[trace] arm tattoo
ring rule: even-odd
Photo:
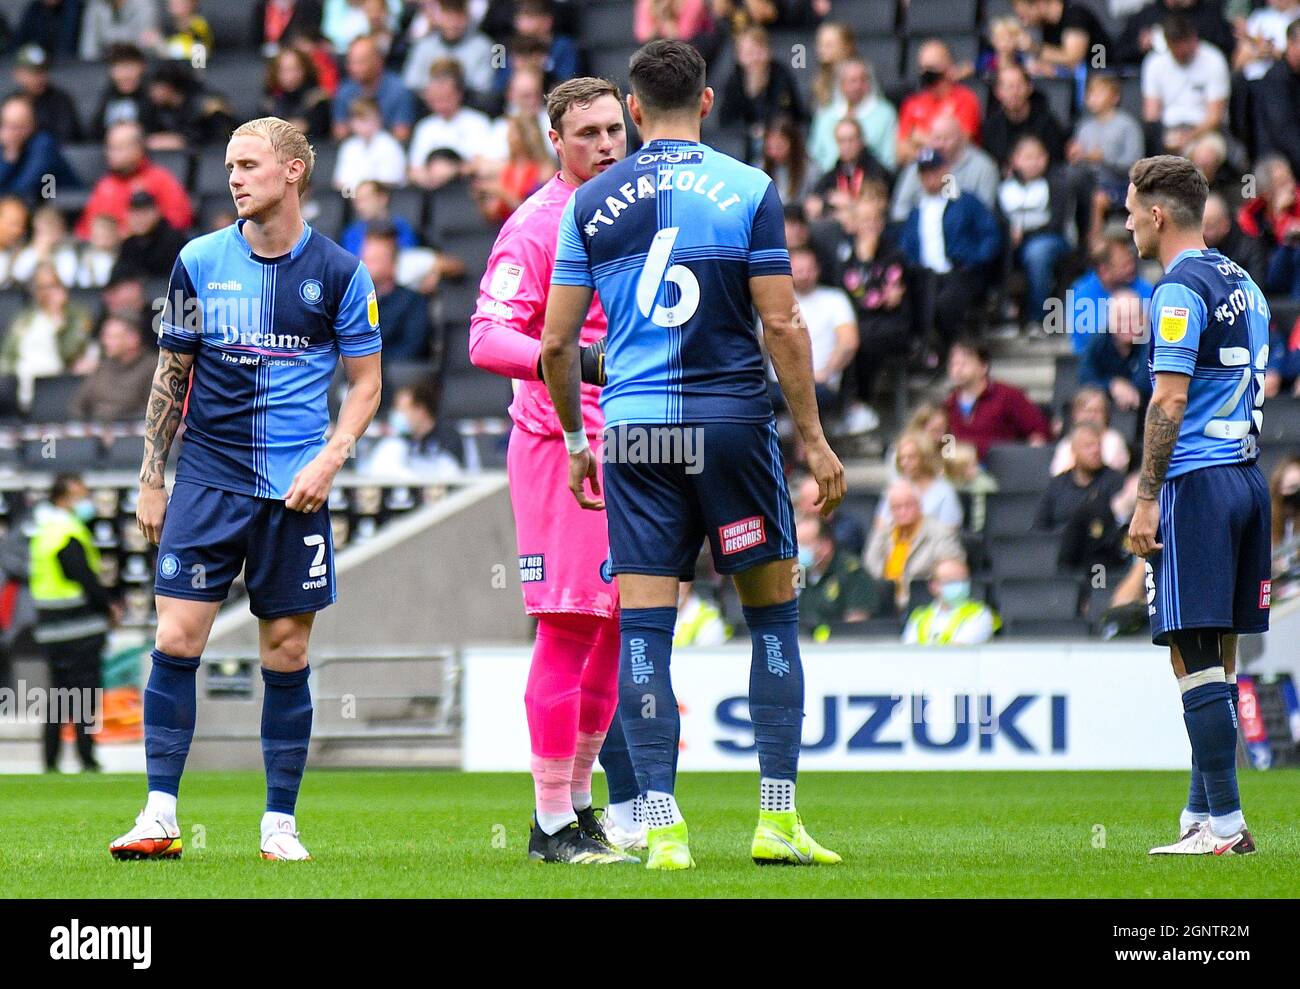
[[[1182,414],[1172,415],[1154,401],[1148,407],[1145,425],[1143,461],[1139,479],[1138,496],[1150,500],[1155,500],[1163,483],[1182,423]]]
[[[194,356],[161,349],[146,412],[145,452],[140,475],[140,482],[146,486],[163,487],[165,468],[173,439],[179,425],[189,385]]]

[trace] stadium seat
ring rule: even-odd
[[[145,442],[144,437],[131,435],[116,437],[107,447],[104,457],[104,468],[110,470],[134,470],[139,468],[143,459]]]
[[[446,323],[444,327],[445,352],[442,357],[441,370],[443,374],[454,374],[467,373],[475,369],[471,362],[468,351],[469,335],[466,323]]]
[[[1123,19],[1112,14],[1110,9],[1112,0],[1078,0],[1079,6],[1086,7],[1096,15],[1109,35],[1114,39],[1119,34],[1123,27]]]
[[[84,471],[96,469],[100,465],[103,451],[99,439],[93,436],[67,437],[29,439],[23,440],[21,457],[23,464],[29,469],[48,472],[61,471]]]
[[[216,218],[221,215],[234,216],[234,206],[228,190],[222,192],[205,194],[201,196],[193,196],[192,200],[197,200],[197,211],[198,221],[205,230],[209,228]]]
[[[1011,635],[1050,634],[1049,627],[1058,625],[1074,632],[1086,632],[1086,624],[1078,615],[1081,587],[1079,579],[1066,576],[1037,576],[1025,578],[1012,578],[998,581],[996,587],[1000,613]]]
[[[191,186],[194,165],[192,154],[189,150],[175,149],[171,150],[158,150],[148,152],[149,158],[156,164],[164,168],[177,178],[187,189]]]
[[[882,496],[879,492],[865,491],[860,492],[850,491],[845,498],[839,510],[856,518],[869,533]]]
[[[588,51],[625,45],[633,36],[633,4],[616,0],[599,0],[583,4],[581,21],[581,40]]]
[[[827,627],[829,633],[828,642],[834,642],[862,638],[883,638],[898,639],[902,634],[904,622],[900,617],[873,617],[864,621],[856,622],[839,622],[829,623]]]
[[[1057,639],[1067,638],[1087,638],[1091,632],[1088,620],[1081,618],[1053,619],[1004,621],[1003,634],[1009,638]]]
[[[65,374],[61,375],[35,378],[32,402],[28,412],[28,418],[31,422],[39,424],[49,424],[65,422],[69,416],[67,410],[73,396],[80,386],[82,379],[79,375]]]
[[[63,146],[61,150],[65,159],[84,184],[91,187],[96,180],[106,172],[107,168],[103,145],[97,142],[95,143],[71,143]]]
[[[1267,300],[1271,314],[1271,331],[1279,333],[1288,338],[1296,323],[1300,318],[1300,301],[1283,298],[1271,297]]]
[[[1140,424],[1137,409],[1116,409],[1111,410],[1111,425],[1132,447],[1139,439]]]
[[[1054,359],[1054,378],[1051,404],[1053,414],[1065,415],[1071,399],[1080,386],[1079,377],[1080,356],[1073,353],[1056,355]]]
[[[889,90],[899,85],[903,81],[902,47],[899,39],[895,36],[875,37],[868,36],[858,40],[859,53],[871,64],[879,87],[885,90]]]
[[[968,568],[972,574],[986,572],[988,567],[988,553],[984,532],[971,532],[963,529],[958,533],[966,558]],[[969,519],[969,509],[963,517]]]
[[[926,36],[954,32],[976,32],[977,0],[947,0],[926,2],[922,1],[907,4],[903,25],[905,34],[910,37]]]
[[[1037,447],[1026,444],[998,444],[990,448],[985,458],[985,465],[990,474],[997,482],[999,493],[1020,493],[1027,492],[1040,493],[1046,489],[1051,479],[1050,466],[1054,453],[1054,447],[1048,443]]]
[[[460,258],[464,263],[468,273],[475,274],[485,271],[497,233],[490,231],[480,231],[478,232],[465,232],[460,234],[446,245],[449,252]]]
[[[626,92],[627,86],[629,61],[637,49],[633,46],[610,46],[593,49],[588,52],[588,58],[593,75],[613,81]]]
[[[1266,402],[1263,407],[1263,428],[1261,432],[1261,439],[1264,444],[1275,444],[1281,446],[1294,446],[1300,443],[1300,399],[1278,397]]]
[[[845,23],[852,27],[861,41],[864,36],[893,34],[897,23],[898,5],[897,0],[833,0],[832,9],[827,20]]]
[[[257,115],[263,93],[264,63],[258,54],[227,51],[223,54],[219,52],[202,72],[203,83],[212,92],[225,98],[236,120],[245,120]]]
[[[1075,102],[1076,82],[1074,78],[1061,77],[1057,78],[1046,77],[1034,79],[1034,86],[1044,96],[1050,111],[1059,123],[1068,131],[1075,115]]]
[[[1142,111],[1143,102],[1140,79],[1137,75],[1122,76],[1120,107],[1139,121],[1143,120]]]
[[[1057,560],[1060,548],[1060,539],[1059,535],[1035,532],[1029,538],[1024,535],[993,538],[989,544],[990,571],[994,579],[1045,577],[1055,575],[1058,570]]]
[[[450,250],[444,241],[459,234],[469,232],[480,232],[487,229],[485,221],[471,193],[469,185],[466,181],[456,181],[433,191],[429,199],[429,216],[430,240]]]
[[[815,66],[816,58],[809,32],[803,29],[774,29],[769,32],[769,41],[773,58],[785,65],[791,65],[794,53],[802,47],[805,65]],[[804,71],[795,70],[792,74],[797,78],[811,76],[813,70]]]
[[[50,73],[51,83],[74,97],[84,113],[93,112],[90,108],[97,106],[100,98],[108,87],[109,81],[107,66],[103,61],[87,62],[72,60],[57,60],[52,63]]]
[[[1018,536],[1022,537],[1029,533],[1042,495],[1035,493],[999,493],[987,495],[984,534],[986,539],[992,541],[1001,537]]]
[[[440,284],[435,297],[440,321],[451,328],[459,328],[463,331],[467,329],[477,303],[479,284],[477,277],[467,277],[457,281],[445,281]]]
[[[0,425],[9,425],[16,424],[21,418],[21,411],[18,405],[18,383],[16,375],[0,375]]]
[[[202,9],[212,31],[215,51],[221,54],[217,57],[228,55],[234,50],[254,51],[258,40],[253,35],[248,5],[237,3],[206,4]]]
[[[7,335],[10,327],[15,317],[27,304],[27,294],[25,290],[18,288],[0,290],[0,339]]]
[[[99,289],[73,287],[68,290],[70,302],[83,308],[92,314],[98,312],[101,304],[101,295]]]
[[[313,149],[315,153],[315,160],[311,182],[313,188],[320,189],[332,186],[332,181],[338,154],[338,145],[330,141],[319,141],[313,144]]]
[[[1261,444],[1258,461],[1258,467],[1266,478],[1271,478],[1273,471],[1282,460],[1288,457],[1296,455],[1300,452],[1294,444],[1265,443]]]
[[[907,605],[908,610],[925,606],[933,601],[933,596],[930,590],[928,579],[920,578],[910,581]]]
[[[321,186],[314,189],[304,202],[303,211],[304,218],[314,227],[330,238],[337,240],[345,225],[348,207],[342,196],[327,186]]]
[[[748,135],[743,127],[729,125],[722,127],[714,127],[703,142],[721,152],[739,160],[745,160],[748,143]]]
[[[230,197],[228,175],[225,164],[225,148],[207,147],[199,152],[195,166],[193,191],[201,196],[216,195],[221,194],[229,203]]]
[[[427,191],[417,186],[407,186],[393,189],[391,193],[390,212],[392,216],[404,218],[416,232],[424,230],[429,218]]]
[[[504,418],[512,397],[510,382],[505,378],[476,369],[472,372],[450,375],[444,378],[442,404],[439,414],[450,420],[485,418]]]

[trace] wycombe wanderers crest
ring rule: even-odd
[[[168,553],[161,558],[159,565],[160,572],[163,577],[167,579],[174,578],[178,573],[180,569],[180,562],[178,558],[175,554]]]
[[[307,279],[301,283],[299,291],[303,301],[309,305],[314,305],[320,302],[323,294],[323,288],[321,282],[315,279]]]

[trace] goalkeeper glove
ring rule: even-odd
[[[605,360],[606,338],[602,337],[592,344],[580,348],[580,365],[582,382],[603,387],[606,383],[605,368]],[[541,360],[539,356],[537,367],[539,378],[545,382]]]

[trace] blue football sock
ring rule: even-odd
[[[1191,778],[1186,813],[1203,821],[1208,820],[1210,813],[1210,807],[1206,793],[1205,784],[1194,754],[1192,760]],[[1239,706],[1239,687],[1234,677],[1228,684],[1234,715],[1234,719]]]
[[[310,667],[294,672],[278,672],[263,667],[264,695],[261,724],[261,739],[266,777],[267,798],[266,811],[293,815],[306,764],[312,723],[312,702],[308,685]]]
[[[144,695],[143,708],[148,789],[176,795],[194,733],[196,713],[196,673],[200,664],[200,657],[175,657],[155,649],[152,653],[152,667]]]
[[[621,712],[616,709],[598,758],[606,777],[609,804],[624,803],[635,799],[639,790],[621,721]]]
[[[674,790],[677,739],[680,731],[680,719],[669,671],[673,636],[677,613],[674,607],[622,609],[620,613],[620,719],[640,792],[657,791],[671,794]]]
[[[797,634],[798,604],[793,600],[787,603],[762,607],[743,607],[743,613],[750,630],[753,647],[750,680],[749,704],[762,778],[796,780],[804,709],[804,682]]]
[[[1215,833],[1225,837],[1244,827],[1239,798],[1235,767],[1237,732],[1235,710],[1232,705],[1229,685],[1223,682],[1211,682],[1183,692],[1184,718],[1197,765],[1200,770]]]
[[[1208,819],[1209,813],[1209,805],[1202,774],[1193,751],[1191,764],[1190,781],[1186,808],[1186,812],[1197,817],[1202,820]]]

